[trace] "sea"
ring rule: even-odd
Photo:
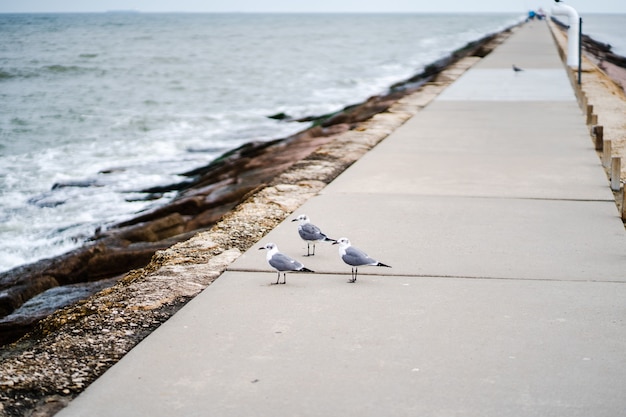
[[[427,65],[471,41],[523,21],[526,14],[276,14],[95,13],[91,14],[0,14],[0,272],[74,249],[84,243],[94,232],[172,200],[173,192],[151,199],[145,189],[182,181],[181,174],[212,162],[217,156],[246,142],[281,138],[306,128],[307,124],[275,120],[267,116],[284,113],[295,118],[329,113],[386,91],[389,86],[417,74]],[[614,45],[615,51],[626,55],[626,15],[596,15],[584,28],[584,32]]]

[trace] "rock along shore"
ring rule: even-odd
[[[157,251],[147,266],[129,272],[114,285],[85,300],[61,310],[40,321],[29,334],[5,348],[0,357],[0,415],[14,416],[31,415],[52,415],[67,403],[140,341],[214,280],[231,262],[376,144],[425,106],[468,68],[508,36],[507,30],[485,41],[475,49],[444,65],[423,85],[413,80],[411,90],[393,99],[363,120],[352,121],[325,136],[313,136],[318,142],[302,153],[302,159],[290,160],[285,156],[283,168],[242,194],[242,203],[235,202],[211,228],[167,249]],[[136,223],[120,225],[120,229],[131,228],[148,221],[143,218]],[[290,137],[266,146],[288,146]],[[247,163],[254,169],[258,164],[252,152]],[[218,164],[230,159],[228,154]],[[181,198],[187,195],[186,190],[181,192]],[[189,214],[177,213],[184,218]]]

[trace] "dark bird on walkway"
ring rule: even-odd
[[[286,284],[286,272],[308,272],[312,273],[313,271],[307,268],[301,263],[278,251],[278,247],[273,243],[268,243],[263,247],[259,248],[259,250],[268,249],[266,256],[267,263],[279,273],[275,284]],[[280,277],[281,271],[283,274],[283,283],[280,282]]]
[[[306,214],[301,214],[296,218],[291,221],[299,221],[298,232],[300,236],[307,244],[307,256],[315,256],[315,243],[323,241],[335,242],[336,240],[330,238],[320,230],[320,228],[311,223],[309,218]],[[313,249],[311,254],[310,247],[312,243]]]
[[[363,251],[351,245],[349,239],[343,237],[332,244],[339,244],[339,255],[344,262],[352,267],[351,279],[347,282],[352,283],[357,281],[358,267],[361,266],[371,266],[390,267],[390,266],[382,263],[370,257]]]
[[[519,67],[514,64],[512,66],[514,72],[519,72],[523,71],[523,69]]]

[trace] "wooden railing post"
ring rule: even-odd
[[[621,187],[621,157],[612,157],[611,162],[610,180],[611,186],[612,191],[619,191]]]
[[[610,140],[603,140],[603,148],[602,163],[604,167],[608,169],[610,167],[611,161],[612,146]]]
[[[594,138],[594,142],[596,151],[602,151],[603,149],[603,126],[599,125],[596,125],[592,127],[592,133]]]

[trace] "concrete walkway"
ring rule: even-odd
[[[626,412],[626,236],[602,168],[546,24],[536,23],[523,27],[425,108],[299,209],[333,238],[347,236],[353,244],[393,268],[361,268],[357,283],[347,284],[351,269],[339,259],[336,246],[318,243],[315,257],[303,257],[307,247],[298,237],[292,216],[241,257],[219,279],[127,355],[66,408],[58,416],[477,416],[616,416]],[[281,249],[318,273],[287,275],[287,285],[268,285],[276,279],[258,248],[268,242],[276,242]],[[526,71],[514,74],[512,63]]]

